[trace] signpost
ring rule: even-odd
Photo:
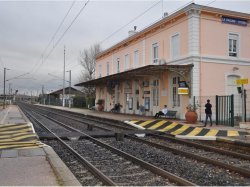
[[[248,79],[246,78],[242,79],[237,79],[236,82],[238,85],[241,85],[241,89],[242,93],[241,91],[242,99],[242,121],[245,122],[246,122],[246,105],[245,107],[246,99],[245,101],[246,97],[246,94],[244,88],[244,84],[248,84]]]

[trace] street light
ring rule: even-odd
[[[3,109],[5,109],[5,99],[6,101],[5,89],[6,75],[6,70],[11,70],[7,68],[4,68],[4,98]]]
[[[71,108],[71,95],[70,97],[71,89],[71,70],[65,72],[69,72],[69,93],[68,91],[69,97],[69,108]]]

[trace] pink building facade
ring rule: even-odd
[[[122,113],[141,114],[152,116],[166,105],[171,110],[177,111],[177,117],[183,119],[186,111],[186,106],[193,101],[193,95],[197,98],[196,103],[202,103],[201,98],[206,98],[210,96],[238,94],[237,89],[236,80],[242,78],[246,78],[250,79],[250,25],[249,27],[250,14],[236,12],[198,5],[194,4],[190,4],[184,8],[164,18],[158,22],[141,31],[136,33],[99,54],[96,60],[96,79],[91,81],[79,84],[86,86],[96,86],[96,100],[100,99],[104,100],[104,111],[110,111],[117,102],[124,106],[120,109]],[[188,89],[188,94],[178,94],[178,88],[184,84]],[[249,85],[245,85],[246,89],[250,89]]]

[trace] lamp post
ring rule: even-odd
[[[69,93],[68,91],[69,97],[69,108],[71,108],[71,95],[70,97],[71,89],[71,70],[65,72],[69,72]]]
[[[65,107],[65,45],[64,48],[64,60],[63,73],[63,97],[62,95],[63,103],[63,107]]]
[[[7,68],[4,68],[4,96],[3,109],[5,109],[5,102],[6,98],[5,89],[6,75],[6,70],[11,70]]]

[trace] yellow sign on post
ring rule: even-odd
[[[236,82],[238,85],[247,84],[248,84],[248,79],[246,78],[244,79],[237,79]]]

